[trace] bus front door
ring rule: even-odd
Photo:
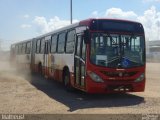
[[[86,46],[84,42],[83,37],[81,35],[77,35],[75,51],[74,64],[75,68],[74,66],[74,70],[75,76],[74,74],[75,78],[75,82],[74,82],[76,87],[80,88],[84,90],[85,90],[85,77],[86,73],[85,66],[86,50]]]

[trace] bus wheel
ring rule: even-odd
[[[38,73],[42,74],[42,64],[40,62],[38,65]]]
[[[68,92],[69,91],[73,91],[73,87],[71,86],[70,79],[70,75],[68,70],[66,71],[65,72],[63,76],[63,81],[64,85]]]

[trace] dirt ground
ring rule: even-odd
[[[96,95],[89,95],[79,91],[67,92],[64,87],[60,84],[54,81],[48,80],[40,76],[36,75],[31,76],[30,73],[15,72],[15,69],[11,68],[7,62],[0,62],[0,114],[7,114],[9,113],[14,114],[71,114],[128,114],[160,114],[160,63],[147,63],[147,77],[146,88],[145,92],[137,93],[124,94]]]

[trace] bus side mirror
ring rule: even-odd
[[[90,39],[90,37],[89,30],[85,30],[84,33],[84,40],[85,44],[88,44]]]

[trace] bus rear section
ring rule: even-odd
[[[93,19],[93,20],[83,22],[89,26],[87,37],[85,37],[86,45],[87,43],[85,70],[85,74],[78,77],[79,81],[85,81],[85,91],[89,93],[104,93],[127,92],[143,92],[145,88],[145,38],[143,26],[139,23],[130,21],[118,20]],[[81,71],[83,68],[81,65],[79,68]]]
[[[31,45],[31,40],[24,40],[26,41],[22,41],[11,45],[10,56],[10,63],[19,70],[21,70],[30,71],[31,67],[31,52],[32,48],[31,50],[32,43]]]

